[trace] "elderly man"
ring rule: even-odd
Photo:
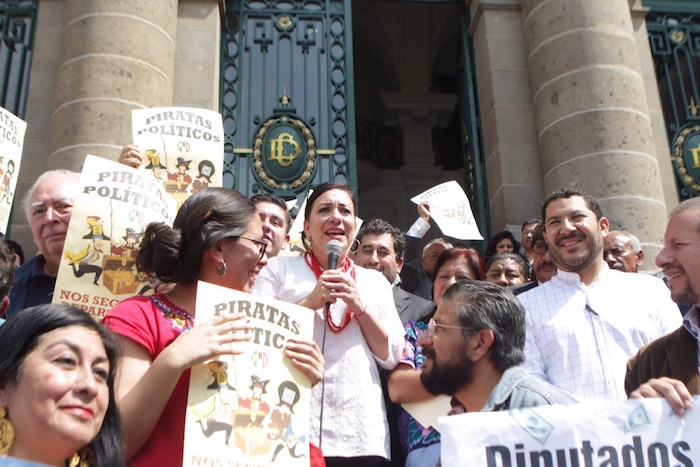
[[[424,299],[400,288],[401,279],[399,275],[404,265],[404,249],[405,241],[401,231],[382,219],[373,219],[362,226],[356,237],[359,244],[355,254],[355,261],[359,266],[380,271],[393,286],[394,301],[398,312],[403,324],[410,320],[421,321],[431,316],[435,309],[433,302]]]
[[[253,195],[251,198],[262,221],[263,233],[263,239],[267,241],[266,256],[269,258],[279,255],[280,251],[287,247],[289,239],[288,233],[291,226],[291,216],[284,200],[275,195],[265,193]]]
[[[664,247],[656,259],[657,266],[661,268],[666,276],[673,300],[680,305],[691,305],[682,325],[674,332],[657,340],[641,349],[636,356],[628,362],[625,389],[633,397],[665,395],[677,412],[681,413],[692,406],[691,394],[700,395],[700,384],[698,370],[698,339],[700,339],[700,226],[698,222],[700,218],[700,198],[692,198],[681,203],[671,213],[664,238]]]
[[[636,273],[642,265],[644,256],[639,239],[632,234],[620,231],[610,231],[604,237],[604,257],[610,268],[625,272],[632,272]]]
[[[7,311],[8,317],[28,307],[51,302],[63,248],[76,194],[79,188],[80,174],[64,170],[55,170],[43,173],[34,183],[23,200],[23,206],[29,222],[34,241],[40,253],[17,269],[10,294],[10,305]]]
[[[525,343],[525,311],[513,294],[507,289],[493,284],[477,281],[460,281],[449,287],[443,295],[439,307],[426,332],[421,335],[418,341],[423,350],[425,361],[420,379],[426,389],[433,394],[444,394],[452,396],[469,412],[482,411],[500,411],[544,405],[577,402],[570,394],[539,379],[530,375],[520,366],[524,359],[523,347]]]
[[[525,370],[584,399],[611,400],[625,400],[624,375],[626,363],[642,346],[676,329],[682,320],[677,308],[671,299],[668,288],[657,278],[641,274],[628,274],[610,269],[603,257],[603,236],[608,231],[609,223],[602,213],[599,205],[591,196],[579,191],[566,189],[554,192],[544,201],[542,211],[548,248],[558,267],[557,275],[549,281],[518,296],[526,309],[527,334]]]

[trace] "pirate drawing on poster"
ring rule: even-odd
[[[205,437],[209,438],[216,432],[225,431],[225,445],[230,446],[229,441],[233,430],[232,423],[232,414],[238,407],[236,390],[228,382],[228,363],[221,361],[213,361],[207,364],[212,379],[210,384],[205,388],[208,390],[215,390],[216,394],[204,401],[200,406],[193,408],[193,410],[197,415],[199,424]]]
[[[270,407],[267,402],[263,400],[262,396],[267,393],[266,387],[270,380],[263,380],[257,375],[253,374],[251,377],[251,383],[249,388],[252,392],[251,396],[247,398],[239,398],[239,405],[240,409],[237,415],[235,425],[240,426],[244,422],[246,426],[260,426],[263,420],[270,412]]]
[[[192,185],[191,193],[194,194],[209,186],[211,182],[211,176],[215,173],[215,169],[213,163],[208,160],[204,160],[199,163],[198,168],[199,173],[196,178]]]
[[[175,183],[171,183],[167,184],[175,188],[167,191],[186,192],[192,181],[192,177],[186,173],[192,160],[186,160],[181,157],[177,157],[177,171],[173,173],[168,173],[168,180]]]
[[[92,241],[86,245],[84,249],[76,253],[66,251],[65,256],[73,270],[75,277],[79,278],[86,274],[95,273],[93,284],[98,285],[98,281],[103,271],[101,264],[105,253],[104,241],[110,242],[110,238],[104,234],[104,228],[99,216],[89,216],[85,219],[90,232],[81,238]]]
[[[2,173],[2,169],[0,169],[0,175],[3,175],[2,180],[0,183],[0,192],[2,195],[0,198],[0,203],[4,201],[9,205],[12,201],[12,192],[10,187],[12,179],[15,169],[15,165],[14,161],[10,159],[7,163],[7,168],[4,174]],[[0,162],[1,164],[2,159],[1,157]]]
[[[153,175],[158,181],[165,182],[164,172],[167,172],[167,168],[163,165],[162,166],[160,156],[156,149],[148,149],[143,153],[148,160],[148,164],[144,168],[152,170]]]
[[[132,227],[126,227],[126,234],[123,238],[125,242],[125,244],[121,246],[112,246],[111,251],[113,255],[120,256],[127,258],[136,259],[138,252],[139,235]]]
[[[292,458],[306,457],[304,453],[298,454],[296,452],[297,445],[305,442],[306,434],[295,433],[294,428],[294,405],[300,400],[300,392],[298,387],[293,381],[283,381],[278,388],[279,401],[275,409],[269,414],[264,423],[268,430],[268,438],[272,440],[271,449],[271,461],[275,462],[280,453],[286,448],[287,451]]]

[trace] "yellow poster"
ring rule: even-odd
[[[228,465],[265,466],[309,466],[309,424],[310,382],[307,376],[296,369],[284,353],[285,342],[292,337],[312,340],[314,314],[311,310],[288,303],[260,297],[206,283],[199,282],[197,294],[196,323],[201,323],[216,316],[231,313],[246,313],[252,328],[251,341],[236,344],[244,353],[234,356],[224,356],[191,369],[185,432],[183,466]]]
[[[142,231],[149,222],[164,222],[171,225],[176,213],[174,203],[161,186],[145,173],[122,164],[90,155],[85,160],[81,177],[81,189],[76,197],[60,263],[52,303],[70,304],[82,308],[97,319],[101,319],[105,313],[121,301],[134,295],[151,292],[148,277],[137,272],[136,259],[142,238]]]

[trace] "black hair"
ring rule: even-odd
[[[81,309],[67,305],[44,304],[23,310],[13,316],[0,327],[0,386],[16,385],[21,373],[24,360],[38,345],[44,335],[57,329],[72,326],[80,326],[96,332],[100,337],[105,349],[109,364],[107,383],[109,394],[109,402],[102,425],[97,435],[88,445],[94,452],[98,467],[120,467],[125,464],[123,439],[121,433],[121,424],[114,394],[114,381],[119,361],[119,347],[114,334]],[[11,416],[11,407],[7,407],[8,415]]]
[[[522,223],[521,230],[521,231],[528,225],[534,224],[538,224],[541,220],[537,218],[531,218]]]
[[[292,225],[292,218],[285,201],[281,198],[273,194],[267,193],[262,193],[251,196],[251,201],[255,204],[262,202],[270,203],[278,206],[282,209],[285,214],[284,221],[285,219],[285,233],[289,233],[289,231]]]
[[[397,262],[404,257],[405,243],[405,239],[403,233],[396,227],[384,220],[379,218],[375,218],[370,221],[363,224],[356,237],[357,241],[361,243],[363,236],[367,234],[376,235],[390,234],[394,241],[394,249]]]
[[[588,209],[594,213],[598,222],[603,216],[603,214],[599,204],[593,197],[586,193],[579,190],[567,188],[558,190],[550,194],[544,201],[542,205],[541,213],[543,221],[546,226],[546,208],[551,202],[560,199],[567,199],[571,197],[578,196],[583,198]]]
[[[347,192],[353,204],[354,215],[357,211],[354,197],[354,193],[350,186],[347,183],[334,181],[328,181],[312,187],[313,192],[309,197],[306,204],[304,215],[304,219],[308,222],[314,204],[319,197],[324,193],[331,190],[338,189]],[[302,243],[307,250],[309,242],[304,232],[302,230]]]
[[[487,261],[497,252],[497,245],[501,240],[506,239],[510,239],[514,247],[514,251],[517,252],[520,250],[520,243],[515,239],[514,234],[507,230],[503,230],[494,234],[490,242],[489,242],[484,255]]]
[[[530,265],[528,260],[519,253],[511,252],[501,252],[497,253],[490,257],[486,265],[486,273],[488,276],[488,272],[492,264],[496,261],[502,259],[509,259],[515,261],[518,265],[521,272],[524,280],[527,281],[530,275]]]
[[[200,273],[203,254],[218,242],[229,237],[236,237],[245,233],[253,216],[257,216],[257,212],[252,201],[237,191],[224,188],[206,188],[189,197],[179,210],[172,227],[164,223],[150,223],[145,230],[137,260],[138,269],[165,282],[174,282],[190,285],[196,281]]]
[[[442,302],[451,301],[459,303],[457,315],[465,337],[484,329],[491,331],[494,337],[489,358],[497,370],[502,372],[524,362],[525,326],[525,310],[518,300],[508,288],[485,282],[464,280],[453,284],[443,293]]]
[[[6,242],[0,242],[0,303],[9,295],[14,278],[14,266],[11,252]]]

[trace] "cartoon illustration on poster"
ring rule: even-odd
[[[143,156],[142,168],[152,174],[154,178],[160,182],[165,190],[176,202],[178,207],[191,195],[209,186],[216,187],[222,186],[224,147],[223,122],[219,113],[203,109],[171,107],[132,110],[132,124],[134,144],[138,146]]]
[[[27,124],[0,106],[0,233],[6,234],[13,202],[21,162],[24,139]]]
[[[176,212],[174,203],[161,186],[142,171],[114,162],[93,156],[87,156],[81,176],[81,190],[76,198],[69,225],[53,297],[53,303],[70,304],[84,309],[96,318],[101,319],[107,311],[125,298],[151,290],[149,278],[137,272],[136,263],[143,228],[150,222],[163,222],[171,224]]]
[[[313,325],[313,312],[302,307],[200,282],[197,293],[197,324],[226,313],[246,313],[253,328],[251,341],[235,344],[244,353],[234,356],[222,356],[215,360],[192,368],[191,372],[186,421],[183,466],[208,465],[233,465],[237,462],[253,466],[309,466],[309,420],[310,382],[307,376],[297,370],[285,355],[283,350],[287,338],[299,338],[312,339]]]

